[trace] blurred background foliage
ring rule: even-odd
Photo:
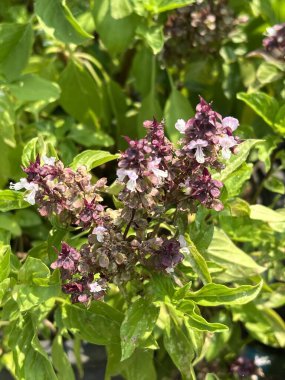
[[[0,228],[4,249],[10,241],[19,261],[14,260],[13,272],[17,272],[27,252],[32,257],[44,259],[47,251],[61,240],[60,234],[53,240],[48,222],[42,221],[33,209],[22,209],[15,211],[7,203],[9,182],[18,180],[22,176],[21,166],[32,151],[55,151],[66,165],[71,163],[75,155],[87,149],[108,151],[114,153],[126,147],[123,136],[140,137],[144,133],[142,122],[147,119],[165,119],[168,137],[175,142],[179,136],[173,125],[178,118],[188,119],[193,116],[199,94],[213,103],[213,108],[225,116],[232,115],[240,120],[239,137],[259,140],[250,145],[244,155],[245,160],[251,148],[248,163],[244,162],[226,178],[224,196],[226,206],[223,212],[211,216],[211,211],[201,211],[197,217],[199,229],[191,225],[192,239],[206,258],[216,262],[217,268],[211,268],[221,282],[239,281],[239,273],[247,273],[247,277],[260,276],[260,267],[266,268],[264,291],[258,299],[248,305],[232,308],[231,331],[219,334],[211,341],[206,358],[210,364],[223,354],[238,353],[246,341],[255,340],[272,347],[285,347],[284,303],[285,273],[284,268],[285,220],[284,196],[285,135],[285,62],[265,52],[262,42],[266,28],[285,21],[285,3],[280,0],[206,0],[200,1],[170,0],[0,0],[0,188],[0,211]],[[107,175],[110,184],[115,178],[114,164],[110,163],[94,170],[94,176]],[[7,353],[2,362],[14,374],[15,370]],[[209,215],[214,219],[215,230],[209,228],[206,221]],[[236,256],[236,263],[226,260],[229,251]],[[247,338],[242,340],[241,323],[247,332]],[[229,312],[221,312],[221,318],[229,319]],[[59,350],[61,336],[57,337],[55,348]],[[5,263],[3,254],[1,264],[2,271]],[[10,317],[6,309],[3,318]]]

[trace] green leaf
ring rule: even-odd
[[[184,380],[193,380],[193,373],[192,362],[194,358],[195,354],[192,341],[183,327],[183,320],[176,315],[175,309],[171,305],[167,305],[166,308],[168,315],[164,332],[163,339],[164,337],[164,346],[169,355],[174,363],[181,373]]]
[[[44,0],[36,0],[35,5],[35,12],[41,20],[49,29],[48,29],[55,37],[65,43],[81,44],[89,39],[93,38],[93,36],[84,31],[72,14],[70,10],[67,6],[65,0],[50,0],[47,2]]]
[[[284,105],[280,107],[279,111],[278,111],[276,116],[275,119],[274,124],[275,122],[275,128],[278,133],[283,137],[285,132],[285,103]]]
[[[162,119],[162,111],[159,103],[156,96],[155,95],[154,91],[151,91],[143,100],[139,111],[138,118],[138,135],[140,136],[144,135],[143,121],[147,120],[151,120],[154,118],[158,120]]]
[[[237,94],[237,98],[245,102],[249,106],[261,117],[262,117],[265,122],[272,127],[274,127],[274,120],[279,108],[278,101],[274,98],[262,92],[246,93],[241,92]]]
[[[0,125],[0,135],[4,143],[8,145],[13,148],[16,146],[15,134],[15,130],[14,126],[16,122],[16,120],[14,106],[13,102],[11,97],[7,95],[7,93],[1,90],[0,91],[0,108],[1,112]]]
[[[264,62],[258,67],[256,75],[258,80],[263,84],[271,83],[272,82],[279,79],[279,78],[283,76],[276,66],[268,62]]]
[[[253,205],[249,207],[251,211],[250,216],[251,219],[263,221],[263,222],[268,223],[272,230],[279,232],[284,232],[285,224],[285,213],[284,211],[285,209],[281,209],[273,210],[265,206],[261,205]]]
[[[198,312],[198,308],[193,301],[189,300],[185,301],[183,301],[178,304],[178,310],[179,310],[186,314],[187,320],[187,322],[190,327],[195,329],[199,331],[218,332],[228,330],[228,328],[226,325],[219,323],[211,323],[205,320]]]
[[[102,100],[100,84],[92,77],[83,65],[76,61],[70,60],[67,66],[63,71],[59,79],[59,84],[61,88],[60,104],[66,112],[84,124],[86,123],[92,126],[97,125],[98,121],[97,119],[101,117],[102,109]]]
[[[121,19],[130,15],[133,11],[132,6],[130,0],[111,0],[111,17],[117,20],[117,19]]]
[[[4,212],[12,210],[25,208],[30,206],[30,204],[23,199],[23,193],[17,192],[18,191],[6,190],[0,190],[0,211]]]
[[[249,139],[239,145],[238,144],[238,149],[237,154],[231,156],[231,157],[227,163],[226,168],[222,170],[220,174],[216,174],[213,176],[215,179],[219,179],[220,181],[225,182],[233,172],[241,166],[246,160],[248,156],[251,149],[262,140]]]
[[[27,142],[23,149],[22,158],[22,163],[24,167],[28,167],[30,163],[35,161],[38,153],[39,153],[37,147],[38,149],[38,137],[35,137],[33,138]]]
[[[266,345],[277,347],[285,347],[285,324],[279,314],[272,309],[261,306],[256,306],[253,302],[243,306],[237,307],[232,308],[233,313],[234,321],[242,321],[252,337]]]
[[[207,264],[204,258],[199,252],[194,244],[190,238],[188,234],[185,234],[185,239],[188,245],[189,249],[182,248],[181,252],[183,251],[186,260],[189,261],[194,270],[198,275],[201,279],[204,284],[211,283],[212,281],[211,276],[208,269]]]
[[[10,259],[11,251],[10,246],[6,245],[4,245],[0,247],[0,282],[2,282],[9,276],[10,270]]]
[[[211,283],[204,286],[199,290],[195,292],[190,292],[186,298],[192,300],[198,304],[204,306],[234,305],[242,305],[247,303],[251,301],[256,298],[262,287],[263,283],[262,281],[255,286],[248,285],[244,285],[234,288],[230,288],[224,285]]]
[[[256,275],[264,272],[266,268],[260,266],[248,255],[234,244],[224,231],[219,229],[215,228],[212,242],[211,243],[207,250],[209,259],[220,265],[226,269],[225,276],[224,274],[221,278],[225,277],[225,280],[238,279],[242,279]]]
[[[219,378],[216,374],[212,373],[207,373],[207,376],[206,374],[205,380],[219,380]]]
[[[242,189],[245,182],[249,179],[250,179],[252,172],[253,164],[251,164],[243,163],[238,169],[234,171],[229,175],[224,183],[225,186],[227,190],[228,196],[230,198],[239,195]]]
[[[137,34],[143,39],[144,39],[147,44],[152,50],[153,54],[157,54],[162,50],[164,43],[163,25],[155,25],[150,27],[146,25],[140,25],[137,30]]]
[[[141,340],[145,340],[150,336],[155,325],[158,317],[159,312],[159,308],[148,300],[140,298],[131,305],[128,309],[126,313],[125,318],[121,326],[120,334],[121,338],[122,354],[122,361],[130,357]]]
[[[102,147],[109,147],[113,145],[114,145],[114,139],[104,132],[99,130],[94,130],[93,128],[89,128],[80,124],[76,126],[75,126],[68,135],[68,137],[77,143],[83,146],[84,147],[95,147],[93,146]]]
[[[60,95],[60,89],[58,85],[39,76],[34,74],[28,74],[19,78],[19,80],[8,86],[11,92],[18,100],[26,102],[27,101],[41,101],[52,102],[58,99]]]
[[[86,167],[88,171],[103,164],[113,160],[118,159],[120,155],[118,154],[110,154],[109,152],[103,151],[90,150],[86,150],[79,154],[75,157],[70,165],[71,168],[75,170],[76,169],[80,166],[82,166],[82,165]]]
[[[48,267],[39,259],[34,258],[32,257],[28,257],[27,259],[20,269],[18,273],[18,280],[20,283],[27,284],[33,284],[40,285],[47,284],[49,281],[50,271]]]
[[[165,105],[164,114],[166,122],[166,130],[169,136],[171,141],[176,142],[181,136],[178,130],[175,129],[175,124],[178,119],[182,119],[187,120],[193,116],[194,112],[192,107],[187,98],[182,95],[176,88],[173,88],[169,97]]]
[[[36,379],[49,380],[57,380],[54,370],[46,352],[45,352],[40,343],[34,326],[32,320],[29,316],[26,316],[24,324],[16,329],[18,336],[13,352],[16,374],[18,379],[32,380]]]
[[[104,345],[120,343],[120,325],[122,321],[122,314],[115,309],[105,303],[98,301],[94,301],[88,310],[84,305],[83,307],[72,305],[66,305],[62,306],[62,316],[64,324],[69,330],[76,331],[81,338],[91,343],[95,344]]]
[[[64,350],[62,336],[58,334],[57,334],[55,338],[53,339],[52,348],[52,361],[55,368],[56,369],[59,380],[75,380],[75,376],[70,362]]]
[[[264,185],[265,188],[273,192],[281,194],[285,194],[285,188],[284,181],[280,179],[273,176],[271,176],[265,180]]]
[[[144,8],[148,11],[154,14],[156,14],[172,10],[178,8],[187,6],[194,2],[194,0],[143,0],[132,0],[139,3],[141,2]]]
[[[6,24],[4,23],[0,25],[0,43],[1,47],[0,56],[0,73],[6,77],[8,81],[12,81],[18,77],[27,64],[31,51],[33,43],[33,32],[31,24]]]
[[[97,0],[92,11],[94,18],[97,32],[98,32],[103,43],[108,50],[111,55],[116,55],[121,53],[129,47],[132,41],[135,34],[135,30],[137,27],[138,20],[138,16],[134,14],[131,14],[126,17],[117,19],[113,17],[114,13],[114,5],[116,0]],[[118,13],[115,10],[115,16],[118,17]],[[126,12],[126,7],[123,11]],[[119,14],[121,16],[121,11]]]

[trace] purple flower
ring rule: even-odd
[[[62,242],[61,252],[60,252],[57,260],[51,264],[51,268],[54,269],[59,268],[69,272],[74,272],[76,268],[80,258],[81,257],[79,252],[74,248],[70,246],[66,243]]]

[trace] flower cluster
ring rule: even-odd
[[[266,36],[263,41],[263,45],[267,53],[268,53],[274,58],[281,61],[285,62],[285,23],[281,24],[277,24],[272,27],[268,28],[266,32]]]
[[[172,224],[180,212],[192,211],[200,204],[218,211],[224,207],[219,199],[222,183],[212,178],[211,171],[219,171],[223,166],[223,161],[229,159],[240,140],[232,135],[238,126],[238,120],[232,117],[223,118],[201,97],[194,116],[186,121],[179,119],[175,126],[181,133],[182,137],[177,148],[166,137],[164,131],[164,122],[145,121],[146,136],[139,140],[126,139],[129,146],[121,155],[118,163],[117,180],[122,186],[118,197],[122,204],[122,209],[113,210],[104,206],[102,194],[106,186],[106,179],[102,178],[93,184],[91,176],[82,165],[76,169],[65,168],[62,162],[53,157],[39,157],[27,167],[23,169],[27,176],[15,184],[11,184],[10,188],[15,190],[26,189],[25,199],[32,204],[37,204],[41,215],[54,219],[66,227],[70,226],[72,232],[83,229],[87,235],[87,242],[77,249],[63,241],[57,260],[50,265],[53,270],[57,268],[61,271],[63,282],[63,291],[70,295],[73,302],[86,302],[103,298],[110,283],[120,286],[133,278],[141,279],[137,267],[143,267],[146,271],[153,270],[171,275],[175,268],[190,251],[184,239],[160,228],[161,223],[168,220],[170,211],[176,209],[173,215]]]
[[[195,209],[196,200],[209,208],[213,208],[218,211],[223,208],[222,203],[218,200],[223,184],[219,181],[213,179],[210,173],[211,169],[219,170],[225,167],[221,159],[228,160],[238,144],[240,140],[232,135],[239,125],[238,120],[232,117],[223,118],[202,98],[197,106],[195,116],[187,121],[179,119],[174,126],[181,132],[182,136],[179,149],[175,149],[163,134],[163,123],[151,122],[145,122],[148,132],[146,138],[136,141],[129,141],[130,146],[122,155],[119,161],[118,180],[126,184],[124,190],[120,193],[119,198],[125,205],[127,210],[132,209],[151,210],[155,215],[159,211],[169,209],[175,204],[182,209]]]
[[[177,9],[170,15],[165,26],[165,34],[167,39],[164,50],[164,56],[167,62],[172,61],[177,64],[177,62],[186,61],[193,52],[212,54],[217,52],[223,40],[227,38],[235,23],[231,9],[227,5],[227,0],[216,0],[212,1],[204,0],[197,0],[196,2],[188,6]]]
[[[42,164],[39,155],[35,161],[26,168],[22,169],[27,173],[27,178],[23,178],[16,184],[10,184],[11,189],[19,190],[23,188],[29,191],[23,198],[31,204],[39,204],[39,211],[42,216],[57,216],[62,223],[73,226],[77,225],[88,229],[94,223],[100,225],[104,223],[106,217],[104,213],[104,207],[99,203],[103,200],[98,191],[105,186],[106,180],[102,179],[94,185],[91,184],[91,175],[87,173],[85,167],[81,166],[75,171],[69,168],[65,168],[62,162],[53,157],[49,158],[43,155]]]
[[[240,356],[232,363],[230,367],[230,371],[231,373],[236,375],[240,378],[245,378],[243,377],[249,378],[253,380],[255,380],[259,378],[264,378],[265,376],[263,370],[258,366],[262,365],[258,363],[258,359],[253,359],[253,360],[246,357]]]

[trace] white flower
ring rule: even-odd
[[[33,205],[35,204],[35,199],[36,193],[38,190],[38,185],[31,182],[31,183],[28,182],[26,178],[21,178],[19,182],[15,183],[13,183],[11,182],[9,187],[14,190],[19,191],[17,190],[25,189],[29,191],[24,197],[24,200]]]
[[[97,226],[99,227],[94,228],[92,232],[94,234],[95,234],[98,241],[98,242],[102,243],[104,241],[104,237],[105,233],[107,230],[106,228],[102,226]]]
[[[227,136],[221,137],[219,139],[219,143],[222,148],[222,154],[223,158],[227,160],[228,159],[230,158],[231,154],[230,148],[236,145],[237,145],[236,141],[233,136],[229,136],[225,135]]]
[[[174,268],[170,267],[166,268],[165,271],[169,274],[174,272]]]
[[[54,166],[56,159],[56,157],[47,157],[45,154],[44,156],[43,154],[42,159],[45,165],[47,165]]]
[[[254,360],[255,365],[259,367],[265,366],[271,364],[271,361],[268,356],[261,356],[255,355]]]
[[[204,163],[205,161],[205,156],[202,149],[203,148],[207,146],[208,146],[208,142],[204,140],[200,139],[196,140],[194,140],[189,143],[188,148],[189,149],[196,149],[195,156],[196,160],[200,163]]]
[[[136,187],[136,181],[138,177],[138,176],[135,170],[129,169],[118,169],[117,172],[118,180],[122,182],[126,176],[129,178],[129,179],[126,185],[127,189],[131,191],[135,191]]]
[[[162,178],[166,178],[168,175],[168,170],[164,171],[158,168],[161,160],[161,158],[157,158],[148,163],[148,169],[152,171],[155,176],[159,179]]]
[[[95,293],[105,290],[100,284],[97,283],[99,282],[94,281],[96,282],[94,282],[90,284],[89,285],[90,292]]]
[[[273,27],[269,27],[268,29],[267,27],[265,34],[270,37],[276,36],[276,29]]]
[[[233,117],[225,117],[222,121],[222,123],[223,127],[227,127],[231,129],[233,131],[237,129],[239,125],[239,123],[238,119],[237,119]]]
[[[187,244],[185,239],[183,235],[179,235],[178,241],[179,241],[181,249],[182,248],[187,247]]]
[[[175,127],[180,133],[185,134],[186,126],[186,122],[182,119],[178,119],[176,123],[175,122]]]
[[[29,184],[26,178],[21,178],[19,182],[15,183],[10,182],[10,184],[9,188],[17,191],[22,189],[25,188],[26,190],[26,186],[30,185]]]

